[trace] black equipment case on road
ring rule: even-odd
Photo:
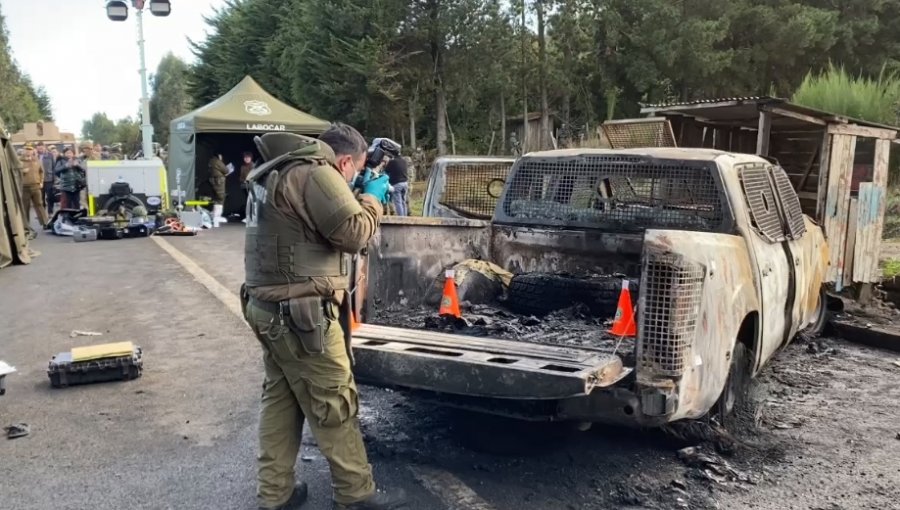
[[[48,371],[48,375],[52,386],[56,388],[88,383],[136,379],[142,375],[142,351],[140,347],[135,347],[131,355],[118,357],[106,358],[77,362],[72,362],[71,352],[59,353],[50,360]]]
[[[124,230],[118,227],[114,226],[105,226],[100,228],[98,234],[98,238],[102,240],[116,240],[124,238]]]
[[[145,225],[142,224],[138,225],[130,225],[124,228],[124,238],[131,238],[148,237],[150,234],[150,229]]]

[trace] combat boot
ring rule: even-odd
[[[274,507],[264,507],[260,506],[258,510],[298,510],[306,501],[308,497],[308,485],[304,481],[296,485],[290,498],[284,504]]]
[[[333,510],[394,510],[403,508],[407,508],[407,496],[403,489],[398,488],[394,489],[378,489],[369,497],[363,501],[347,504],[334,503]]]

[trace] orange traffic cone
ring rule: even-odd
[[[636,334],[636,325],[630,293],[628,280],[623,280],[623,285],[618,302],[615,316],[612,328],[608,332],[614,335],[625,337],[634,337]]]
[[[454,277],[456,273],[452,270],[447,270],[445,276],[445,284],[439,310],[439,316],[451,316],[457,318],[461,318],[459,303]]]

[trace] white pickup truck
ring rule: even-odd
[[[517,160],[503,186],[492,220],[433,218],[387,218],[357,267],[356,305],[364,320],[352,339],[358,380],[369,384],[403,389],[450,405],[524,418],[654,425],[703,416],[713,411],[727,416],[748,380],[801,331],[818,331],[824,326],[826,309],[822,282],[829,262],[822,229],[803,213],[785,170],[757,156],[702,149],[655,148],[628,150],[575,149],[532,153]],[[466,259],[488,260],[514,273],[615,274],[641,281],[636,301],[637,335],[626,351],[590,345],[550,345],[539,341],[477,337],[433,331],[367,324],[385,310],[418,308],[433,279],[449,266]]]

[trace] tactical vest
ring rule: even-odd
[[[248,287],[309,283],[313,277],[326,277],[333,289],[347,289],[349,285],[349,257],[333,247],[299,216],[286,214],[276,207],[274,198],[279,181],[289,172],[310,172],[317,167],[329,164],[314,152],[314,146],[309,150],[301,150],[275,158],[258,168],[248,176],[249,189],[245,251],[245,278]]]

